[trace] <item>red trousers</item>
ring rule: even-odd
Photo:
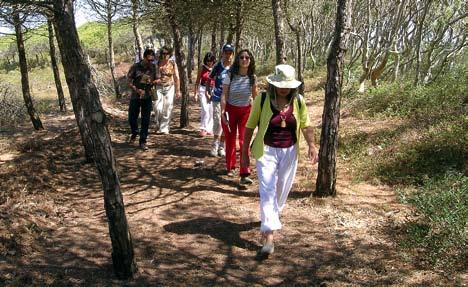
[[[245,127],[251,110],[251,106],[239,107],[231,105],[227,102],[225,110],[228,115],[229,125],[229,130],[227,125],[222,122],[222,127],[224,132],[225,138],[226,167],[228,171],[232,170],[236,168],[236,144],[237,132],[239,136],[239,143],[240,151],[242,151],[244,140]],[[247,167],[240,167],[240,176],[246,176],[250,175],[250,169]]]

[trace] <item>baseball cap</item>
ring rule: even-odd
[[[225,51],[229,51],[234,52],[234,48],[233,45],[229,44],[225,44],[222,49],[223,53]]]

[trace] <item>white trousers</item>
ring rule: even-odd
[[[259,184],[260,202],[261,232],[265,232],[269,231],[278,230],[282,227],[279,216],[285,205],[289,193],[293,184],[297,168],[297,149],[295,145],[288,148],[276,148],[265,145],[263,156],[256,161],[256,165]]]
[[[166,87],[161,86],[157,86],[157,99],[154,103],[155,119],[157,129],[158,127],[158,132],[163,133],[169,133],[169,128],[172,114],[174,98],[175,93],[175,89],[174,84],[170,86]]]
[[[221,107],[220,102],[218,102],[212,101],[213,113],[213,134],[216,136],[221,136],[222,132],[221,123]]]
[[[201,107],[201,111],[200,115],[201,119],[200,124],[200,130],[204,130],[209,133],[213,133],[213,107],[211,103],[207,99],[205,95],[206,87],[201,85],[199,87],[198,95]]]

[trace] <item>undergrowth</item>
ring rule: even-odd
[[[339,144],[341,160],[346,161],[356,179],[376,181],[400,187],[404,192],[404,201],[415,206],[420,217],[417,221],[408,223],[405,242],[411,247],[423,249],[427,261],[448,270],[456,267],[466,260],[467,230],[468,160],[468,118],[467,114],[468,92],[465,83],[466,73],[462,68],[453,73],[446,75],[438,81],[424,86],[415,87],[409,82],[386,83],[363,94],[352,94],[344,99],[350,114],[367,124],[363,127],[352,130],[343,129]]]
[[[468,177],[460,173],[449,171],[443,176],[425,180],[423,185],[415,192],[401,191],[400,194],[403,202],[409,203],[415,206],[420,217],[418,221],[409,223],[406,227],[407,236],[403,242],[403,247],[407,248],[411,248],[415,246],[423,248],[423,255],[431,266],[432,265],[438,268],[451,269],[463,269],[465,263],[468,259]]]

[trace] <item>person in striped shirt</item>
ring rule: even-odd
[[[228,176],[234,176],[236,167],[236,140],[238,134],[238,140],[241,151],[243,147],[245,127],[247,121],[250,113],[252,99],[256,97],[257,93],[256,77],[255,72],[255,61],[251,52],[247,49],[242,49],[236,56],[232,67],[223,82],[223,90],[221,98],[221,112],[222,126],[225,136],[226,167]],[[252,180],[249,178],[250,172],[249,167],[240,167],[240,184],[251,184]]]

